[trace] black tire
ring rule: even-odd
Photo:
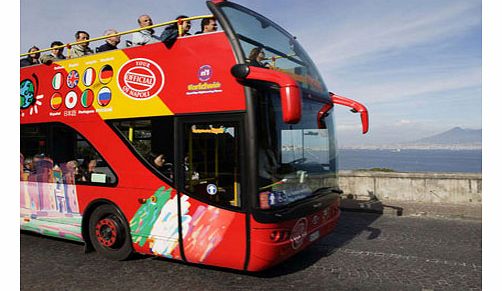
[[[117,208],[109,204],[105,204],[97,207],[91,215],[89,223],[89,234],[92,245],[99,254],[109,259],[116,260],[126,260],[133,252],[132,244],[127,221]]]

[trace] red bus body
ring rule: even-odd
[[[195,197],[178,186],[183,183],[179,178],[166,179],[153,172],[110,125],[111,121],[150,117],[190,118],[200,116],[219,116],[228,113],[242,115],[241,126],[249,126],[250,103],[249,85],[232,75],[231,68],[240,62],[235,46],[229,38],[229,30],[178,38],[172,47],[160,43],[117,50],[45,64],[21,68],[21,85],[33,86],[33,102],[20,110],[21,126],[62,124],[74,130],[92,145],[113,172],[116,182],[105,186],[81,183],[59,183],[56,170],[48,169],[44,176],[24,177],[21,164],[21,228],[53,236],[85,242],[91,249],[89,224],[96,209],[105,203],[115,207],[125,218],[133,249],[138,253],[162,256],[188,262],[251,271],[259,271],[280,263],[332,231],[340,216],[338,195],[332,193],[308,202],[285,206],[281,211],[289,212],[282,218],[271,210],[260,210],[256,183],[249,167],[243,163],[242,178],[246,186],[241,189],[240,207],[223,207],[210,201]],[[213,13],[227,1],[208,4]],[[243,160],[257,158],[242,148]],[[178,140],[180,130],[165,139]],[[215,13],[219,22],[225,27],[225,20]],[[243,137],[247,138],[250,128],[242,130]],[[37,146],[45,146],[45,142],[38,141]],[[57,151],[57,145],[51,145],[52,151]],[[105,225],[108,220],[99,221]]]

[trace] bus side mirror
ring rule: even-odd
[[[346,106],[352,108],[351,111],[355,113],[359,112],[361,114],[362,130],[363,134],[367,133],[369,128],[369,121],[368,112],[365,106],[360,103],[353,100],[349,98],[337,95],[331,92],[329,92],[331,99],[332,103],[334,104],[338,104]]]
[[[274,83],[278,85],[280,89],[280,94],[282,110],[282,117],[284,122],[290,124],[294,124],[299,122],[301,118],[302,101],[300,88],[297,85],[295,80],[290,76],[284,73],[268,69],[242,64],[237,64],[232,67],[231,72],[234,77],[241,80],[254,80]]]
[[[325,104],[318,113],[317,118],[318,125],[318,129],[326,129],[326,124],[324,120],[328,113],[333,107],[334,106],[332,102]]]

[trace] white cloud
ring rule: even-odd
[[[396,126],[407,126],[414,123],[413,121],[404,119],[403,120],[399,120],[396,124]]]
[[[377,54],[442,40],[462,33],[479,24],[481,20],[479,15],[470,12],[480,4],[476,1],[449,2],[448,5],[430,7],[430,9],[416,12],[399,10],[404,9],[405,5],[397,7],[393,10],[372,14],[370,18],[350,18],[350,22],[342,23],[335,27],[331,26],[326,32],[326,36],[321,38],[316,34],[310,34],[306,33],[308,46],[318,65],[323,66],[329,65],[330,68],[342,67],[349,62],[361,61],[361,58],[373,57]],[[366,7],[355,6],[356,9],[362,10]]]
[[[337,86],[336,91],[342,95],[348,95],[347,97],[355,99],[364,103],[375,103],[395,101],[404,102],[409,102],[411,97],[424,94],[430,94],[481,86],[481,67],[475,67],[448,73],[433,73],[396,79],[391,73],[386,80],[380,81],[376,81],[368,80],[367,82],[362,78],[356,81],[347,80],[340,82],[341,86]],[[325,81],[329,84],[335,81],[329,78]]]

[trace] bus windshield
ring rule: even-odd
[[[275,70],[286,73],[292,77],[304,91],[311,91],[317,95],[327,96],[328,92],[316,67],[305,51],[294,37],[276,24],[253,11],[233,3],[222,4],[222,10],[230,22],[246,58],[246,62],[253,65],[256,50],[262,51],[264,55],[260,56],[260,64]]]
[[[325,185],[336,186],[337,182],[336,172],[337,168],[336,147],[334,134],[335,126],[333,114],[329,111],[325,119],[326,129],[318,129],[317,114],[325,103],[303,98],[303,115],[301,121],[296,124],[285,124],[281,118],[281,106],[279,93],[272,90],[259,90],[260,95],[256,110],[258,126],[257,130],[258,136],[258,170],[259,204],[261,208],[266,209],[283,206],[302,199],[331,190]]]

